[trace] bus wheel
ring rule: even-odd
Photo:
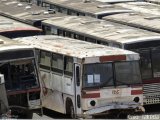
[[[66,113],[69,118],[75,118],[75,114],[74,109],[72,102],[67,102],[66,107]]]
[[[25,115],[25,118],[28,119],[32,119],[33,117],[33,112],[31,111],[27,111]]]

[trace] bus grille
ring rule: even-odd
[[[160,83],[153,83],[151,84],[144,84],[143,87],[144,101],[144,105],[147,104],[155,104],[160,103]]]
[[[150,84],[144,84],[143,87],[143,92],[144,96],[146,94],[152,94],[156,92],[160,92],[160,83],[154,83]]]

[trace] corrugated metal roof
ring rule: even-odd
[[[43,25],[44,23],[46,24],[47,22],[47,25],[53,25],[66,30],[75,32],[87,36],[92,36],[92,38],[99,39],[106,41],[115,41],[121,43],[133,42],[139,40],[139,41],[142,40],[143,41],[148,40],[154,38],[160,40],[160,34],[132,27],[111,22],[103,20],[96,19],[89,17],[84,17],[70,16],[66,16],[64,17],[59,17],[50,19],[43,21]]]
[[[102,56],[119,55],[133,55],[138,56],[138,54],[133,52],[121,49],[110,47],[102,45],[95,44],[83,41],[73,39],[64,37],[49,35],[44,35],[40,36],[36,36],[30,37],[18,38],[14,39],[30,45],[36,48],[40,48],[39,49],[51,51],[57,53],[62,54],[79,58],[91,57]]]

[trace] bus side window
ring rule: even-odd
[[[59,29],[58,30],[58,34],[59,36],[63,36],[63,30]]]
[[[103,41],[97,40],[97,44],[105,45],[108,46],[108,43]]]
[[[64,59],[64,74],[70,76],[74,75],[73,74],[73,59],[70,57],[65,56]]]
[[[84,36],[76,34],[75,35],[74,39],[75,37],[75,39],[84,40]]]
[[[51,62],[51,53],[50,52],[42,51],[40,53],[40,68],[46,69],[50,70]]]
[[[96,40],[88,37],[87,38],[86,36],[85,41],[93,43],[96,43]]]
[[[51,30],[51,34],[53,35],[57,35],[58,33],[58,31],[56,27],[52,27]]]
[[[55,72],[62,74],[63,74],[63,55],[53,53],[52,56],[52,71]]]
[[[44,30],[45,28],[45,34],[50,35],[51,35],[51,27],[49,26],[45,26]]]
[[[76,66],[76,80],[77,86],[80,86],[80,71],[79,66]]]

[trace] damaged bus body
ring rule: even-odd
[[[41,93],[40,87],[39,78],[35,60],[34,51],[34,49],[25,45],[1,36],[0,37],[0,73],[4,75],[5,80],[5,84],[7,92],[8,102],[13,115],[18,118],[32,118],[33,113],[32,110],[40,110],[41,106],[41,96],[40,91]]]
[[[38,59],[43,86],[43,90],[44,95],[43,102],[43,106],[47,108],[61,113],[70,115],[71,118],[84,117],[82,118],[95,117],[102,115],[114,114],[114,116],[121,114],[130,114],[138,112],[144,112],[143,103],[143,94],[141,77],[139,67],[139,55],[136,53],[120,49],[91,43],[83,41],[76,40],[69,38],[57,36],[46,35],[44,36],[39,36],[19,38],[14,39],[30,45],[36,48],[37,57]]]

